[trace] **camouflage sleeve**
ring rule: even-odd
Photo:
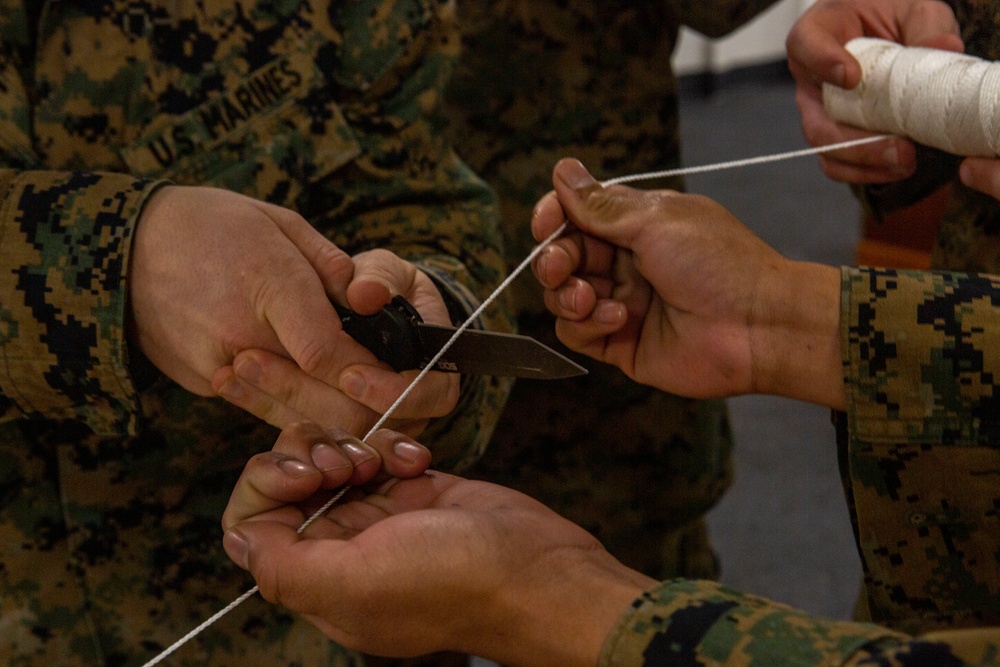
[[[3,1],[0,19],[0,356],[0,421],[29,417],[81,419],[98,433],[117,433],[134,428],[137,411],[136,393],[129,376],[124,339],[125,279],[131,235],[137,214],[156,183],[118,174],[33,171],[38,163],[31,136],[31,110],[21,71],[30,71],[31,45],[28,10],[38,11],[38,4]]]
[[[0,421],[26,417],[82,420],[100,435],[133,431],[138,411],[136,392],[129,374],[124,332],[126,291],[125,282],[132,231],[140,208],[156,184],[117,174],[0,170],[0,391]]]
[[[676,0],[676,8],[681,24],[689,27],[709,37],[721,37],[737,29],[775,3],[778,0],[711,0],[707,2],[698,0]]]
[[[736,591],[708,581],[676,580],[663,583],[638,598],[605,642],[600,663],[601,667],[680,664],[699,667],[712,665],[745,667],[820,666],[848,665],[852,656],[871,642],[888,638],[905,639],[902,635],[873,625],[820,618],[765,599]]]
[[[659,585],[636,600],[603,645],[600,667],[683,665],[694,667],[724,666],[741,667],[924,667],[993,665],[1000,646],[1000,629],[993,628],[932,633],[916,638],[871,624],[825,619],[755,596],[742,593],[708,581],[675,580]]]
[[[852,436],[870,440],[892,439],[925,442],[990,442],[1000,431],[1000,410],[996,409],[997,380],[1000,376],[1000,348],[993,340],[1000,330],[1000,279],[985,275],[960,273],[844,268],[841,331],[844,358],[849,422]]]

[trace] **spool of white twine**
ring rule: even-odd
[[[1000,156],[1000,64],[971,56],[940,50],[904,46],[881,39],[857,38],[845,45],[862,67],[862,80],[854,89],[848,90],[827,84],[822,88],[825,109],[836,120],[859,128],[909,137],[916,141],[957,155],[991,157]]]

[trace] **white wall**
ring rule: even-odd
[[[726,37],[716,40],[711,40],[692,30],[683,27],[680,40],[673,59],[675,70],[679,75],[697,73],[720,73],[736,68],[781,60],[785,58],[785,37],[796,20],[815,0],[783,0],[740,29]]]

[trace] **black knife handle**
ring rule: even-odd
[[[388,364],[397,372],[405,370],[421,368],[426,361],[426,357],[417,327],[423,320],[413,306],[401,296],[397,295],[377,313],[370,315],[361,315],[346,307],[333,303],[339,315],[344,331],[369,350],[380,360]]]

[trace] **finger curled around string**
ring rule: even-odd
[[[290,503],[302,503],[322,489],[342,486],[355,477],[370,479],[377,473],[381,463],[379,452],[341,432],[328,431],[311,422],[298,422],[287,427],[280,433],[272,450],[253,456],[248,462],[231,495],[229,503],[223,517],[223,527],[227,528],[235,523],[276,509]]]
[[[571,236],[553,243],[541,251],[535,259],[532,265],[532,270],[536,278],[543,287],[550,289],[557,288],[568,280],[579,268],[581,263],[582,251],[579,234],[572,234]]]
[[[387,475],[410,477],[421,474],[430,464],[430,451],[406,435],[383,429],[372,435],[369,445],[339,429],[324,429],[311,422],[300,422],[283,429],[271,451],[254,456],[247,464],[233,492],[223,518],[223,526],[227,528],[235,523],[278,508],[289,503],[303,503],[321,489],[333,489],[347,484],[356,485],[370,482],[383,471]]]
[[[573,276],[554,289],[547,289],[542,293],[546,307],[554,316],[574,321],[579,321],[590,316],[597,303],[597,297],[594,287],[590,282]]]
[[[571,349],[585,352],[611,335],[619,331],[627,324],[628,314],[626,306],[620,301],[612,299],[602,299],[597,301],[589,316],[576,320],[558,316],[555,326],[557,337]]]
[[[563,238],[558,239],[540,252],[533,263],[532,270],[538,281],[547,289],[557,289],[574,275],[589,276],[593,274],[606,274],[614,259],[616,249],[613,245],[578,232],[572,232]]]

